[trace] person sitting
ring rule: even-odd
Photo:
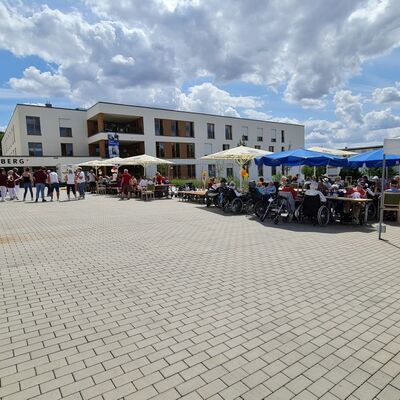
[[[263,187],[265,183],[265,181],[263,177],[259,177],[259,179],[257,183],[257,187]]]
[[[350,187],[346,188],[346,192],[345,197],[356,199],[366,198],[367,197],[367,193],[363,188],[361,184],[357,184],[356,187],[348,186]],[[361,205],[356,203],[352,204],[349,202],[345,202],[344,207],[344,213],[350,213],[350,207],[352,210],[351,209],[352,218],[352,222],[356,224],[359,224],[359,218],[361,210]]]
[[[259,190],[262,188],[258,188],[259,192],[268,196],[268,197],[276,193],[277,191],[276,187],[273,181],[271,179],[266,187],[265,185],[263,189],[264,190]]]
[[[391,192],[398,193],[400,192],[399,183],[397,180],[393,179],[392,181],[391,179],[390,188],[386,190],[384,191],[386,192]]]
[[[160,185],[164,183],[165,182],[165,178],[160,174],[161,173],[157,171],[153,179],[154,183],[158,185]]]
[[[216,181],[215,183],[215,179],[214,177],[210,177],[208,181],[207,186],[208,189],[212,188],[215,185]]]
[[[320,201],[325,203],[327,200],[324,194],[319,190],[318,189],[318,183],[314,181],[312,181],[309,186],[310,186],[308,190],[305,191],[305,195],[308,196],[317,196],[317,194],[320,198]]]
[[[322,180],[318,182],[317,186],[317,190],[324,194],[325,197],[327,195],[329,190],[323,181]]]
[[[286,176],[282,176],[280,182],[280,186],[283,187],[285,186],[287,181],[288,181],[288,178]]]
[[[281,192],[286,192],[291,193],[294,200],[298,199],[297,198],[297,191],[295,191],[293,187],[287,182],[285,186],[281,189]]]

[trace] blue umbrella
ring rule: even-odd
[[[281,165],[286,166],[297,166],[301,165],[314,166],[328,166],[344,167],[348,165],[348,161],[347,158],[340,157],[330,154],[317,152],[304,149],[295,149],[262,156],[255,159],[256,165],[263,164],[269,166],[277,166]]]
[[[354,168],[362,167],[365,165],[369,168],[382,167],[383,161],[383,149],[376,150],[365,152],[349,158],[349,167]],[[394,155],[386,154],[386,166],[393,166],[400,162],[400,155]]]

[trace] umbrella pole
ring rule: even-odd
[[[382,175],[381,191],[380,206],[380,211],[379,226],[378,230],[379,234],[379,240],[382,240],[382,229],[384,210],[384,200],[385,184],[386,157],[384,153],[383,155]]]

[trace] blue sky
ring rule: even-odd
[[[327,0],[323,2],[289,0],[285,2],[245,0],[235,2],[210,0],[156,0],[124,2],[105,0],[12,2],[0,0],[0,127],[6,127],[16,103],[44,103],[48,100],[55,105],[69,107],[86,107],[100,100],[299,123],[306,125],[306,144],[334,147],[380,143],[384,137],[400,137],[400,9],[394,0]]]

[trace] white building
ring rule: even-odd
[[[292,124],[239,118],[206,114],[101,102],[98,102],[87,110],[53,107],[49,104],[45,106],[17,104],[6,130],[2,145],[4,156],[35,157],[67,157],[70,164],[74,164],[74,157],[109,158],[110,135],[117,133],[118,144],[112,148],[115,156],[126,157],[144,153],[173,161],[174,164],[168,172],[169,177],[198,178],[204,170],[210,175],[230,176],[239,174],[238,167],[229,161],[216,163],[201,161],[201,157],[215,152],[234,147],[243,142],[248,146],[277,152],[278,151],[304,147],[304,126]],[[276,172],[267,166],[260,170],[252,163],[249,174],[253,179],[262,174],[267,178]],[[135,172],[140,173],[140,167]]]

